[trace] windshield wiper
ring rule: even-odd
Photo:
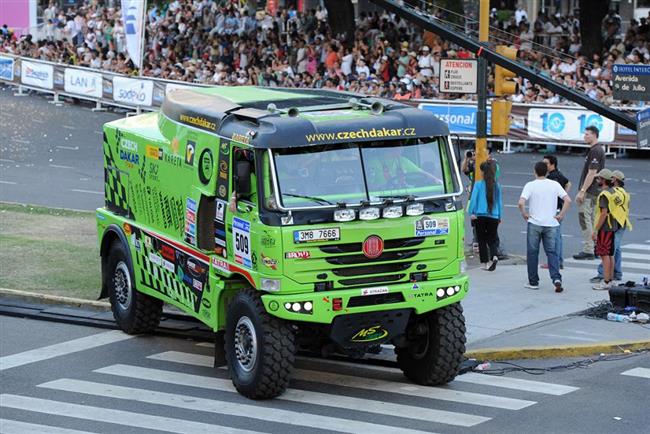
[[[287,193],[282,193],[283,196],[287,196],[307,199],[313,201],[317,203],[322,204],[334,205],[334,203],[322,198],[312,196],[304,195],[291,194]]]
[[[412,200],[416,199],[414,195],[378,195],[376,196],[372,196],[382,199],[397,199]]]

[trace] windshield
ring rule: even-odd
[[[455,183],[452,179],[449,153],[444,139],[440,138],[340,144],[305,148],[274,150],[273,155],[282,204],[288,208],[334,205],[343,203],[357,205],[364,201],[379,202],[388,199],[400,199],[437,196],[454,192]]]

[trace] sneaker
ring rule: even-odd
[[[498,259],[501,260],[505,260],[509,259],[509,256],[507,254],[503,253],[499,253],[497,256]]]
[[[589,280],[590,283],[599,283],[604,279],[600,276],[595,276],[590,279]]]
[[[549,267],[550,266],[546,263],[544,264],[543,264],[539,267],[543,269],[548,269]]]
[[[557,293],[559,293],[563,292],[563,288],[562,283],[560,280],[556,280],[554,281],[555,291]]]
[[[474,243],[473,242],[472,247],[474,253],[479,253],[479,247],[478,243]]]
[[[590,253],[582,252],[579,253],[574,255],[573,254],[573,258],[577,260],[591,260],[595,259],[595,255]]]
[[[499,260],[497,256],[493,257],[492,262],[488,268],[488,271],[494,271],[496,268],[497,264]]]
[[[537,284],[533,284],[529,283],[523,286],[525,287],[525,288],[533,290],[537,290],[539,289],[539,285]]]
[[[606,283],[606,282],[603,281],[597,284],[592,287],[593,290],[608,290],[612,287],[612,283],[611,281]]]

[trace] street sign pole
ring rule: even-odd
[[[475,181],[482,179],[482,174],[480,170],[480,165],[488,159],[487,142],[487,61],[484,56],[479,56],[478,63],[478,96],[477,119],[477,133],[475,147]],[[480,0],[479,29],[479,43],[487,43],[489,35],[489,0]]]

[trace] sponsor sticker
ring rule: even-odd
[[[263,265],[273,270],[277,270],[277,260],[271,258],[266,256],[262,253],[262,261]]]
[[[146,145],[145,150],[146,157],[152,159],[158,160],[162,160],[163,158],[163,152],[162,148],[155,146],[150,145]]]
[[[218,199],[216,201],[216,210],[215,219],[220,222],[224,222],[225,210],[228,202]]]
[[[202,291],[203,289],[203,283],[200,281],[196,279],[192,279],[192,284],[193,288],[199,291]]]
[[[174,272],[175,270],[175,265],[173,262],[166,260],[163,259],[162,264],[165,269],[171,272]]]
[[[311,255],[310,251],[293,251],[291,252],[286,252],[285,254],[285,258],[288,259],[307,259],[311,257]]]
[[[424,236],[428,236],[445,235],[449,233],[449,218],[433,218],[425,216],[415,222],[415,236],[421,237]]]
[[[376,325],[371,327],[363,328],[350,338],[350,342],[370,342],[379,340],[388,336],[388,331],[384,329],[381,325]]]
[[[244,220],[234,217],[233,219],[232,232],[235,261],[238,263],[243,265],[248,268],[252,268],[253,265],[251,256],[250,223]]]
[[[150,252],[148,257],[150,261],[151,262],[156,265],[161,266],[163,261],[162,257],[158,255]]]
[[[192,141],[188,140],[186,145],[185,156],[185,163],[191,166],[193,166],[195,153],[196,151],[196,143]]]
[[[365,288],[361,289],[361,295],[364,296],[383,294],[387,294],[389,291],[388,287],[374,287],[372,288]]]
[[[213,268],[223,272],[230,272],[230,266],[228,262],[224,260],[217,257],[213,257],[211,261]]]

